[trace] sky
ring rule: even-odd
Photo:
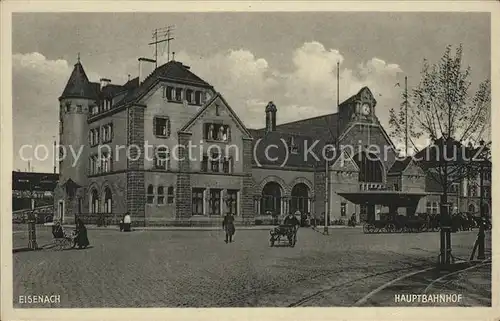
[[[12,28],[14,169],[26,170],[29,165],[18,156],[21,145],[46,146],[49,151],[46,160],[32,160],[31,171],[52,172],[53,165],[52,146],[54,139],[58,139],[58,100],[70,75],[79,52],[85,71],[92,82],[106,77],[116,84],[121,84],[138,75],[138,57],[153,58],[152,35],[154,29],[175,25],[171,47],[176,60],[190,66],[193,72],[214,86],[224,97],[249,129],[264,126],[264,107],[271,100],[278,107],[277,122],[282,123],[336,112],[337,90],[337,62],[339,62],[340,88],[338,95],[341,102],[357,92],[364,86],[368,86],[377,100],[377,116],[387,130],[389,109],[400,105],[402,87],[394,86],[407,76],[409,89],[418,84],[424,58],[432,62],[438,62],[447,45],[458,46],[461,42],[464,47],[463,62],[471,67],[472,88],[490,77],[490,15],[486,13],[381,13],[364,12],[255,13],[14,13],[12,20]],[[162,44],[158,46],[160,64],[167,62],[166,46]],[[39,148],[39,159],[44,157],[43,148]]]

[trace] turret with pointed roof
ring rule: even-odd
[[[74,68],[70,77],[59,100],[66,98],[77,98],[96,99],[98,98],[98,94],[93,87],[88,78],[79,59],[78,61],[74,66]]]

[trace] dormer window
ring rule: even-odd
[[[66,103],[65,107],[65,111],[68,112],[70,112],[71,103],[67,102],[69,103]]]
[[[200,91],[196,91],[195,94],[195,104],[197,105],[201,105],[201,93]]]
[[[165,90],[165,95],[168,101],[169,99],[169,101],[173,100],[174,92],[174,88],[170,86],[167,86]]]

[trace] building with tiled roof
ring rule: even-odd
[[[170,61],[155,68],[155,61],[141,57],[138,76],[122,84],[114,84],[110,78],[91,83],[80,61],[76,63],[60,98],[60,130],[61,156],[59,181],[54,191],[55,211],[66,223],[78,217],[87,222],[116,223],[128,212],[136,225],[186,225],[219,224],[226,213],[233,213],[238,224],[259,224],[289,213],[306,213],[320,218],[327,211],[331,220],[348,218],[354,213],[359,221],[368,218],[381,208],[349,201],[339,194],[371,190],[391,190],[416,193],[425,192],[428,180],[420,165],[409,159],[398,159],[394,145],[376,116],[377,103],[367,86],[339,105],[338,112],[287,123],[279,123],[280,107],[270,101],[263,111],[266,127],[259,129],[249,129],[215,88],[197,75],[187,66],[177,61]],[[412,212],[433,211],[424,197]]]

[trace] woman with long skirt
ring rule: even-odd
[[[89,242],[87,234],[87,230],[82,220],[81,219],[77,219],[76,226],[76,231],[75,244],[79,246],[78,247],[79,249],[88,247],[89,246]]]

